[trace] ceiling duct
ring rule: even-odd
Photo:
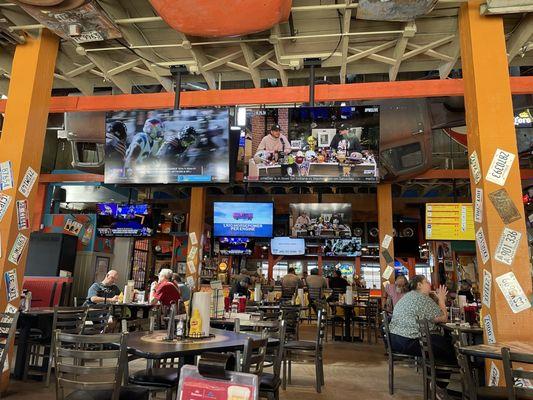
[[[193,0],[149,0],[153,7],[166,23],[175,30],[187,35],[202,37],[217,37],[240,36],[267,30],[279,23],[288,21],[291,9],[292,0]]]
[[[357,11],[357,18],[365,20],[388,21],[399,21],[404,22],[411,21],[423,15],[430,13],[437,3],[437,0],[359,0]]]
[[[17,3],[30,15],[35,19],[60,37],[66,40],[72,40],[77,43],[82,43],[95,42],[113,39],[121,38],[122,35],[119,29],[95,0],[45,0],[41,1],[33,0],[17,0]]]

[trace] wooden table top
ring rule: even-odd
[[[254,320],[240,319],[239,321],[241,327],[254,327],[271,328],[275,328],[279,326],[279,321],[275,320],[276,321],[268,320]],[[235,318],[229,318],[227,319],[211,319],[211,325],[219,326],[222,325],[226,326],[235,324]]]
[[[166,336],[166,331],[156,331],[152,334],[145,332],[133,332],[128,334],[127,344],[128,348],[128,352],[142,358],[151,359],[178,358],[178,357],[199,355],[204,352],[219,352],[243,350],[246,340],[250,335],[212,328],[210,332],[214,334],[214,338],[202,340],[194,340],[190,342],[177,342],[151,341],[150,338],[156,338]],[[269,339],[269,345],[277,345],[279,340],[273,339]]]
[[[54,313],[54,307],[33,307],[28,310],[25,310],[21,312],[21,314],[29,316],[51,315],[55,314]]]
[[[463,333],[474,334],[483,334],[483,328],[482,328],[478,326],[463,326],[453,323],[439,323],[441,324],[437,324],[446,330],[451,331],[458,331]]]
[[[468,346],[461,347],[460,350],[463,353],[470,356],[479,357],[502,360],[501,351],[502,347],[507,347],[511,349],[511,351],[522,353],[533,354],[533,342],[507,341],[509,342],[499,342],[491,345],[487,344],[483,344]]]

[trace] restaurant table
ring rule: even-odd
[[[366,303],[354,301],[354,304],[348,304],[336,302],[330,302],[329,305],[334,308],[339,307],[343,308],[344,312],[344,333],[341,340],[351,342],[355,339],[358,341],[362,341],[361,337],[358,336],[354,337],[352,336],[351,329],[352,318],[355,309],[366,309]],[[336,336],[334,340],[338,340],[338,336]]]
[[[257,320],[243,319],[239,319],[240,327],[247,327],[270,328],[275,328],[279,326],[279,321],[275,320]],[[235,318],[228,318],[226,319],[211,319],[210,322],[212,327],[220,327],[220,326],[233,328],[235,324]]]
[[[139,309],[141,309],[143,313],[142,318],[148,318],[150,309],[159,305],[155,305],[148,303],[109,303],[112,307],[112,315],[117,315],[114,310],[120,309],[119,319],[136,319]],[[130,318],[125,318],[125,311],[126,307],[132,309]]]
[[[167,334],[166,330],[162,331],[155,331],[151,334],[147,332],[133,332],[128,334],[127,345],[129,354],[139,358],[143,358],[150,361],[171,358],[183,358],[185,364],[194,364],[195,356],[199,355],[205,352],[221,352],[242,351],[248,338],[251,336],[247,334],[211,328],[212,337],[207,339],[192,339],[185,341],[178,341],[166,342],[162,340]],[[268,342],[268,346],[275,346],[280,342],[276,339],[269,338]]]
[[[466,343],[470,345],[483,344],[483,328],[476,326],[471,325],[467,326],[454,323],[439,323],[438,325],[446,332],[454,332],[458,335],[462,335],[466,339]]]
[[[502,347],[507,347],[511,349],[511,351],[530,354],[533,354],[533,342],[507,341],[509,342],[498,342],[494,344],[481,344],[469,346],[464,346],[460,347],[460,351],[464,354],[470,356],[484,358],[502,360],[501,351]]]

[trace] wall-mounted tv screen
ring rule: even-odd
[[[124,183],[163,183],[208,183],[229,182],[229,114],[227,109],[189,109],[185,110],[150,110],[124,111],[108,113],[106,117],[105,174],[105,182],[117,184]]]
[[[379,153],[379,106],[346,106],[342,107],[315,107],[277,108],[265,114],[252,115],[252,156],[246,160],[247,168],[246,178],[250,181],[281,182],[325,182],[376,183],[379,179],[378,163],[377,157]],[[277,123],[279,129],[271,130],[273,122]]]
[[[249,238],[239,237],[219,237],[218,240],[218,253],[221,255],[252,255],[253,243]]]
[[[258,203],[236,202],[214,202],[214,237],[222,236],[235,237],[272,237],[273,215],[273,203]]]
[[[151,209],[148,204],[128,204],[106,203],[99,203],[97,206],[97,235],[104,237],[146,237],[154,235]]]
[[[296,237],[351,237],[352,233],[351,226],[352,212],[350,203],[298,203],[294,204],[290,204],[290,213],[289,222],[291,230],[291,236]]]
[[[329,239],[325,240],[324,253],[327,256],[353,257],[361,256],[361,250],[362,246],[361,241],[361,237],[351,237],[353,238],[341,239]]]
[[[305,240],[302,238],[276,237],[271,240],[271,253],[274,255],[301,255],[305,254]]]

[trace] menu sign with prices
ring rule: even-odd
[[[487,337],[487,343],[490,344],[495,344],[496,340],[494,328],[492,321],[491,315],[487,315],[483,317],[483,321],[485,330]]]
[[[426,240],[474,240],[474,224],[473,207],[471,203],[428,203],[426,206]]]
[[[12,171],[12,166],[11,161],[8,161],[0,163],[0,190],[4,190],[11,189],[14,187],[14,183]]]
[[[28,197],[38,177],[38,173],[30,167],[29,166],[23,178],[18,190],[22,194],[26,197]]]
[[[0,193],[0,220],[1,222],[6,213],[8,209],[11,202],[12,198],[11,196]]]
[[[5,272],[4,277],[5,281],[6,289],[7,302],[17,299],[19,296],[18,282],[17,277],[17,273],[16,269],[14,269]]]
[[[485,269],[483,269],[483,287],[482,300],[482,304],[489,308],[490,308],[491,303],[492,281],[492,274],[488,271]]]
[[[496,278],[496,281],[499,287],[507,301],[513,313],[518,313],[525,310],[531,308],[531,304],[528,299],[513,272],[509,272]]]
[[[482,227],[480,227],[476,233],[476,242],[484,265],[485,265],[490,258],[490,255]]]
[[[512,200],[508,194],[505,188],[502,188],[489,194],[489,198],[497,211],[504,224],[508,224],[517,220],[521,219],[520,213]]]
[[[18,230],[24,230],[29,228],[30,224],[29,223],[28,202],[25,198],[24,200],[17,200],[16,202],[17,218]]]
[[[499,381],[500,375],[499,369],[496,367],[495,363],[491,361],[490,373],[489,378],[488,386],[495,387],[499,385]]]
[[[473,151],[471,155],[469,157],[469,162],[471,170],[472,175],[474,179],[475,184],[478,184],[481,179],[482,175],[476,151]]]
[[[20,233],[19,233],[12,248],[7,260],[16,265],[18,265],[19,261],[22,256],[24,249],[28,241],[27,237]]]
[[[495,260],[508,265],[511,266],[515,257],[520,241],[522,234],[519,232],[509,228],[504,228],[498,244],[496,250],[495,257],[494,255]]]
[[[501,186],[504,186],[508,175],[515,157],[515,155],[509,152],[507,152],[501,149],[497,149],[494,155],[493,159],[486,176],[486,180],[492,182]]]
[[[482,223],[483,217],[483,189],[479,188],[476,188],[475,191],[474,215],[474,221],[478,223]]]

